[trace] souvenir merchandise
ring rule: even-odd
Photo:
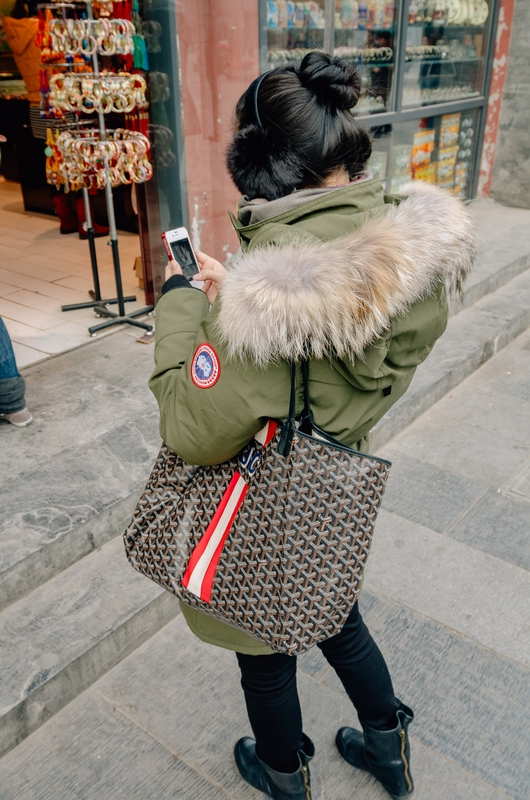
[[[53,108],[65,111],[88,113],[98,112],[106,114],[113,112],[120,113],[128,113],[137,107],[141,108],[146,106],[146,81],[142,75],[136,74],[102,72],[98,77],[93,73],[78,74],[72,73],[64,73],[52,75],[49,80],[49,91],[50,103]]]
[[[150,146],[148,138],[141,132],[117,128],[113,133],[109,131],[109,138],[102,140],[98,130],[94,129],[61,131],[57,137],[55,144],[62,157],[61,169],[66,190],[77,190],[81,188],[100,189],[104,188],[108,179],[113,187],[123,184],[142,183],[152,177],[152,166],[148,158]]]
[[[350,59],[359,63],[369,63],[392,62],[394,54],[391,47],[380,47],[360,48],[344,46],[339,46],[334,49],[334,55],[343,58]]]
[[[81,19],[68,19],[54,18],[48,22],[47,27],[51,41],[51,47],[53,52],[71,55],[81,55],[89,57],[95,54],[105,56],[134,54],[134,40],[135,28],[131,21],[124,19],[111,19],[101,18],[97,20]]]
[[[471,85],[468,84],[464,85],[457,85],[445,87],[425,88],[403,88],[403,105],[407,107],[425,104],[430,104],[450,101],[454,101],[479,95],[478,91],[473,89]]]
[[[57,146],[56,142],[59,130],[48,127],[47,133],[45,153],[46,157],[46,178],[48,183],[59,189],[65,185],[65,178],[64,161],[62,153]]]

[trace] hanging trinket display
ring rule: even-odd
[[[67,130],[59,133],[53,144],[61,156],[54,163],[59,174],[57,181],[63,180],[65,191],[75,191],[82,188],[93,189],[104,189],[108,177],[113,188],[121,184],[142,183],[152,177],[152,166],[149,160],[150,143],[148,138],[141,132],[120,128],[108,133],[110,137],[102,140],[98,129]]]
[[[49,80],[49,91],[50,103],[54,108],[66,111],[89,113],[100,112],[105,114],[113,112],[122,113],[130,113],[135,107],[142,108],[147,106],[146,97],[146,80],[141,74],[113,73],[105,71],[96,76],[93,72],[83,74],[63,73],[51,76]]]

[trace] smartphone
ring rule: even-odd
[[[191,243],[187,229],[183,226],[175,229],[162,233],[162,239],[169,259],[177,261],[181,267],[184,275],[190,282],[195,274],[200,273],[200,268],[195,255],[193,247]]]

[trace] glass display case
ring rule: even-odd
[[[352,111],[373,134],[374,152],[369,169],[380,176],[389,192],[397,191],[406,180],[423,180],[435,183],[467,199],[475,194],[491,66],[493,39],[499,0],[313,0],[309,2],[292,2],[288,0],[260,0],[261,48],[261,71],[298,61],[310,50],[323,50],[353,61],[360,71],[362,82],[361,100]]]

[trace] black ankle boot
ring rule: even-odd
[[[412,794],[414,788],[410,768],[410,748],[407,731],[408,726],[414,717],[412,710],[403,704],[397,714],[398,724],[396,728],[386,731],[381,731],[362,724],[364,734],[354,729],[347,727],[342,728],[337,732],[336,743],[342,757],[355,767],[370,772],[384,787],[395,800]]]
[[[298,754],[299,766],[295,773],[284,773],[275,771],[263,762],[256,754],[256,744],[255,740],[245,736],[236,743],[234,752],[237,765],[240,772],[245,781],[265,793],[274,800],[311,800],[310,777],[308,762],[313,758],[315,750],[313,743],[304,733],[302,748]]]

